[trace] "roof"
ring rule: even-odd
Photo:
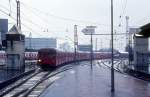
[[[21,31],[16,25],[12,25],[14,26],[9,30],[8,34],[17,34],[21,33]]]
[[[52,48],[43,48],[38,51],[40,52],[56,52],[56,49]]]
[[[150,23],[147,24],[141,27],[141,31],[137,34],[139,34],[145,37],[150,37]]]

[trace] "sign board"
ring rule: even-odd
[[[78,50],[81,51],[89,51],[89,53],[91,49],[91,45],[78,45]]]
[[[94,34],[95,32],[95,30],[96,26],[88,26],[81,31],[85,34]]]

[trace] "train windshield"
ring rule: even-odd
[[[56,55],[56,51],[54,50],[39,50],[38,54],[40,55],[38,56],[47,56],[51,57]]]

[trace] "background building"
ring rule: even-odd
[[[81,51],[89,51],[90,53],[91,49],[91,45],[78,45],[78,50]]]
[[[74,50],[68,42],[65,42],[59,45],[59,49],[63,51],[73,51]]]
[[[2,41],[6,39],[6,34],[8,31],[8,19],[0,19],[0,46],[2,43]]]
[[[43,48],[57,48],[57,40],[54,38],[26,38],[25,41],[25,45],[26,49],[32,49],[37,50]]]

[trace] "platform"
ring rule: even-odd
[[[96,64],[93,66],[93,70],[91,70],[89,62],[83,62],[79,64],[86,64],[84,65],[77,66],[72,69],[58,75],[55,77],[60,78],[54,82],[56,83],[54,83],[46,89],[40,97],[150,97],[150,82],[147,82],[133,77],[128,75],[115,72],[115,93],[111,93],[110,91],[111,87],[110,76],[110,69],[107,68],[109,67],[102,66],[98,66],[100,65]]]

